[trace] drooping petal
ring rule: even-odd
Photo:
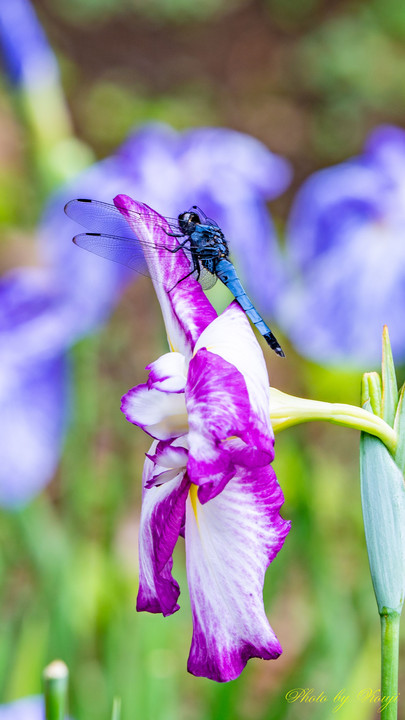
[[[240,469],[218,496],[202,506],[192,485],[186,508],[186,539],[187,571],[193,615],[193,638],[187,669],[194,675],[207,677],[221,682],[234,679],[241,673],[249,658],[256,657],[267,659],[278,657],[282,649],[266,617],[262,596],[265,570],[278,553],[291,525],[280,516],[279,511],[284,499],[272,468],[268,466],[259,470]]]
[[[173,563],[172,554],[184,522],[185,508],[189,485],[184,466],[180,467],[175,478],[157,486],[150,486],[155,466],[148,456],[145,462],[143,476],[143,495],[139,542],[140,571],[137,604],[137,611],[161,612],[166,617],[179,609],[177,602],[180,590],[171,573]],[[151,454],[156,448],[156,442],[151,447]]]
[[[186,368],[185,357],[181,353],[175,352],[171,352],[162,356],[152,363],[147,366],[149,373],[147,384],[149,388],[153,387],[161,391],[172,392],[184,392],[186,381]]]
[[[161,306],[171,349],[178,351],[189,357],[201,332],[216,316],[216,312],[206,297],[199,283],[193,278],[187,276],[190,271],[190,262],[183,251],[171,252],[166,248],[174,249],[179,242],[167,234],[173,231],[160,215],[146,205],[135,201],[125,195],[119,195],[113,200],[141,242],[155,244],[156,252],[151,273],[154,278],[158,277],[160,282],[154,280],[155,289]],[[142,225],[135,224],[131,218],[131,212],[139,213],[143,221]],[[148,256],[147,260],[149,267],[153,260]]]
[[[187,432],[188,426],[184,395],[183,393],[174,393],[162,392],[154,388],[148,388],[148,384],[141,384],[131,389],[122,397],[121,410],[128,421],[139,426],[146,432],[156,439],[165,440],[180,436]]]

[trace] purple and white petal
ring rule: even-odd
[[[174,479],[178,476],[179,472],[177,468],[172,468],[158,473],[153,475],[148,481],[146,485],[147,490],[148,489],[153,487],[157,487]]]
[[[139,590],[137,600],[137,611],[161,612],[166,617],[179,609],[177,602],[180,590],[171,573],[173,563],[172,554],[184,522],[185,506],[190,484],[185,473],[185,468],[181,469],[174,478],[158,486],[150,486],[150,482],[153,477],[154,464],[147,456],[143,473],[143,491],[139,543],[140,572],[139,577]],[[151,449],[151,455],[157,447],[155,442]]]
[[[163,468],[178,468],[187,466],[188,452],[188,442],[186,437],[180,437],[175,440],[158,441],[158,442],[154,456],[148,454],[148,456],[155,464],[160,466]]]
[[[201,348],[190,362],[186,391],[186,403],[189,421],[188,439],[190,452],[188,466],[188,472],[192,482],[200,486],[199,497],[203,503],[222,490],[224,480],[228,481],[234,472],[232,453],[223,445],[223,441],[232,436],[236,436],[244,440],[248,433],[250,411],[249,398],[244,378],[233,365],[205,348]]]
[[[188,429],[188,423],[184,393],[174,393],[162,392],[153,388],[149,389],[147,384],[141,384],[131,389],[122,397],[121,410],[128,421],[140,427],[147,433],[156,439],[165,440],[177,437],[186,433]]]
[[[186,508],[186,541],[187,571],[193,617],[193,638],[187,669],[193,674],[222,682],[232,680],[239,676],[249,658],[256,657],[267,659],[278,657],[282,649],[267,619],[263,603],[263,583],[266,569],[282,547],[291,524],[278,514],[284,498],[272,468],[268,466],[259,470],[240,469],[219,495],[204,505],[199,504],[195,487],[191,489]]]
[[[250,408],[249,423],[250,441],[252,445],[260,448],[269,454],[269,462],[273,461],[274,455],[273,447],[274,437],[270,422],[269,403],[269,379],[263,354],[244,311],[240,307],[235,300],[231,305],[202,332],[195,347],[195,354],[201,348],[205,347],[209,350],[233,365],[242,375],[247,388]]]
[[[184,392],[186,381],[187,370],[185,357],[181,353],[175,352],[170,352],[162,356],[145,368],[149,371],[149,375],[147,383],[148,387],[171,393]]]
[[[145,455],[154,463],[154,467],[150,477],[146,484],[146,488],[161,484],[175,478],[181,472],[185,472],[187,466],[188,456],[188,442],[186,436],[182,436],[173,440],[162,441],[158,441],[154,455],[149,454]]]
[[[186,402],[189,419],[189,437],[190,455],[188,469],[191,481],[200,486],[199,496],[200,502],[205,502],[219,493],[235,471],[235,466],[242,465],[247,467],[264,466],[274,459],[274,438],[270,422],[268,375],[262,353],[244,313],[236,303],[232,303],[222,315],[214,320],[202,334],[195,347],[195,355],[190,361],[186,392]]]
[[[175,248],[178,244],[177,239],[167,235],[172,231],[165,219],[145,204],[137,202],[125,195],[118,195],[113,201],[136,234],[140,241],[156,247],[156,253],[153,261],[149,251],[147,261],[152,276],[159,279],[153,281],[164,318],[169,344],[172,350],[178,351],[189,358],[200,333],[216,316],[216,312],[206,297],[199,283],[192,277],[186,277],[190,271],[190,262],[182,250],[171,254],[166,248]],[[143,221],[142,225],[131,223],[131,212],[139,213]]]

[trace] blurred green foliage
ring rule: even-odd
[[[139,523],[141,472],[148,440],[119,414],[120,396],[145,377],[144,366],[166,350],[158,306],[148,285],[141,280],[128,291],[108,327],[76,346],[72,359],[75,393],[71,426],[60,470],[47,491],[18,513],[2,512],[0,572],[2,642],[0,646],[0,689],[2,701],[39,691],[42,667],[57,656],[69,665],[71,676],[70,712],[77,720],[110,718],[114,695],[122,698],[122,720],[326,720],[332,717],[333,697],[344,687],[351,697],[337,715],[341,720],[375,718],[375,707],[357,702],[354,696],[364,687],[378,687],[379,624],[369,574],[361,517],[356,434],[342,429],[311,425],[286,432],[277,439],[275,468],[286,497],[283,516],[292,519],[292,532],[266,577],[264,605],[285,652],[277,662],[251,661],[239,680],[223,686],[189,676],[185,668],[192,630],[182,545],[176,552],[175,574],[182,588],[181,611],[168,619],[134,612],[137,587],[137,528]],[[76,131],[101,157],[115,148],[133,125],[160,119],[180,129],[191,125],[220,124],[250,132],[290,159],[296,171],[296,185],[311,171],[359,151],[369,128],[383,121],[405,125],[405,16],[402,3],[391,0],[340,2],[304,1],[154,0],[148,3],[125,0],[36,0],[34,4],[61,62],[66,91]],[[31,239],[41,208],[36,176],[23,126],[15,113],[6,83],[0,83],[0,183],[0,213],[4,269],[31,257]],[[266,354],[272,384],[288,392],[333,401],[358,402],[361,378],[338,368],[332,371],[304,362],[289,347],[284,365]],[[327,704],[287,704],[285,693],[295,687],[313,688],[331,698]],[[284,226],[290,193],[272,205],[277,225]],[[151,307],[146,316],[135,311],[141,305]]]

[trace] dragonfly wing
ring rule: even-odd
[[[73,237],[73,242],[78,246],[92,253],[109,260],[122,264],[147,277],[151,277],[158,282],[162,284],[162,279],[159,268],[156,265],[156,253],[157,247],[151,244],[141,243],[134,234],[132,238],[115,236],[99,233],[83,233]],[[191,253],[186,248],[182,248],[179,252],[185,254],[188,260],[190,269],[193,265]],[[154,267],[157,267],[156,272],[152,271]],[[192,274],[197,278],[197,273]],[[147,263],[150,258],[151,263]]]
[[[146,260],[151,259],[150,267],[154,268],[157,248],[164,248],[169,254],[169,249],[165,244],[140,242],[136,234],[137,225],[141,226],[144,222],[141,214],[134,211],[129,211],[131,218],[131,227],[127,222],[117,206],[94,200],[77,199],[69,202],[65,207],[65,213],[72,219],[92,232],[78,234],[73,239],[76,245],[104,258],[127,266],[139,273],[153,278],[160,283],[162,278],[148,268]],[[204,289],[208,289],[214,285],[217,277],[201,266],[199,281]],[[165,218],[174,234],[179,234],[177,219]],[[191,252],[185,247],[178,251],[187,256],[190,271],[194,264]],[[192,275],[197,278],[197,271]],[[168,245],[170,240],[168,236]]]
[[[102,257],[127,266],[139,273],[150,277],[146,262],[145,257],[141,244],[134,238],[128,238],[96,233],[83,233],[73,237],[73,242],[80,247]]]
[[[203,224],[212,226],[213,227],[217,229],[220,229],[218,223],[207,216],[204,212],[199,206],[195,205],[193,205],[189,212],[194,211],[196,211],[201,219]]]
[[[207,290],[213,287],[217,281],[217,276],[213,274],[206,269],[205,268],[201,268],[200,276],[199,281],[203,289]]]
[[[133,233],[129,224],[117,206],[99,201],[83,199],[77,199],[66,203],[65,210],[66,215],[90,231],[108,235],[114,235],[123,238],[127,237],[132,239]],[[140,213],[132,210],[125,209],[125,213],[131,217],[131,226],[141,225],[144,221]],[[170,218],[165,218],[173,232],[179,233],[179,229],[177,220]]]

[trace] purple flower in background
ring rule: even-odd
[[[282,649],[265,615],[262,595],[265,570],[282,547],[290,526],[279,514],[284,499],[272,467],[274,437],[270,421],[269,385],[264,359],[245,314],[235,301],[218,317],[198,283],[190,276],[178,284],[190,265],[181,250],[169,264],[158,246],[170,242],[162,220],[150,207],[119,195],[115,202],[131,226],[131,212],[139,212],[144,225],[134,227],[139,239],[150,247],[156,242],[155,258],[148,252],[148,263],[152,276],[161,278],[155,287],[162,309],[171,350],[149,366],[149,381],[132,389],[123,398],[122,409],[129,421],[141,427],[154,438],[144,466],[142,508],[139,546],[140,562],[140,584],[136,609],[169,615],[178,610],[179,587],[172,575],[172,554],[179,535],[185,536],[188,581],[193,615],[193,635],[188,667],[190,673],[223,682],[236,678],[252,656],[269,659],[278,657]]]
[[[92,156],[88,148],[73,136],[70,116],[61,85],[58,63],[41,25],[29,0],[0,0],[0,49],[4,62],[4,67],[8,79],[18,94],[20,111],[19,120],[24,126],[30,150],[30,162],[36,176],[36,192],[42,192],[46,196],[58,185],[75,175],[92,161]]]
[[[68,383],[67,360],[66,356],[68,329],[64,322],[64,303],[51,285],[49,275],[40,269],[19,269],[0,280],[0,400],[1,434],[0,504],[6,506],[17,505],[25,501],[41,489],[54,473],[59,457],[66,424]]]
[[[15,85],[26,90],[35,88],[57,81],[59,75],[59,71],[56,59],[33,9],[28,0],[0,0],[0,45],[8,76]]]
[[[132,134],[116,154],[92,166],[54,195],[45,210],[38,232],[39,252],[44,269],[36,271],[25,269],[16,270],[3,279],[0,289],[4,300],[0,331],[0,345],[6,349],[0,356],[0,376],[2,380],[0,396],[0,412],[7,424],[1,443],[7,460],[0,468],[0,504],[14,505],[30,498],[50,480],[56,468],[67,422],[68,377],[66,371],[66,353],[73,343],[105,322],[118,299],[125,283],[135,276],[126,268],[81,251],[70,242],[78,227],[63,214],[64,204],[73,197],[95,197],[108,202],[118,192],[125,191],[155,204],[167,215],[174,215],[195,203],[202,205],[208,214],[214,216],[228,234],[236,260],[240,253],[246,270],[253,257],[274,256],[272,277],[267,279],[276,288],[283,282],[272,225],[265,206],[266,201],[283,190],[289,179],[289,167],[283,159],[274,155],[253,138],[231,130],[206,128],[179,134],[166,126],[152,125]],[[34,399],[34,377],[38,394]],[[245,235],[248,222],[251,230]]]
[[[405,361],[405,326],[403,319],[405,304],[405,131],[392,127],[381,127],[370,135],[362,155],[337,166],[317,172],[306,182],[298,193],[291,212],[287,235],[287,250],[290,263],[295,274],[287,291],[281,294],[277,315],[278,322],[301,353],[319,362],[358,365],[378,361],[380,356],[380,336],[384,323],[390,327],[394,355],[400,360]]]
[[[43,697],[39,696],[33,696],[13,701],[6,704],[0,705],[0,720],[44,720],[45,714],[45,709]]]

